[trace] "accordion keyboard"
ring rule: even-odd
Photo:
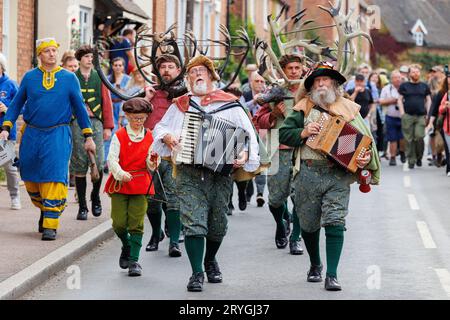
[[[199,139],[199,133],[201,133],[201,129],[203,118],[201,114],[193,112],[186,112],[183,124],[180,143],[181,149],[176,156],[176,163],[194,164],[195,148]]]

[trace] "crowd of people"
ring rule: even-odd
[[[169,257],[181,257],[180,242],[184,241],[192,272],[187,287],[188,291],[202,291],[205,271],[209,283],[223,282],[217,255],[227,231],[227,217],[233,213],[233,177],[221,175],[196,166],[174,163],[173,158],[180,151],[184,120],[192,111],[216,114],[248,133],[248,141],[232,164],[234,169],[254,173],[251,180],[236,181],[240,210],[244,212],[255,191],[258,208],[265,206],[264,189],[268,189],[268,207],[275,221],[275,245],[279,250],[288,247],[291,255],[303,255],[303,241],[311,263],[307,276],[308,282],[321,282],[323,265],[320,257],[319,240],[321,227],[325,228],[327,268],[324,288],[334,291],[341,290],[337,270],[344,240],[345,220],[348,211],[350,184],[358,180],[357,175],[343,169],[321,153],[306,144],[306,140],[320,132],[318,121],[322,113],[339,116],[373,141],[372,148],[359,155],[356,161],[358,168],[372,171],[372,184],[378,184],[380,177],[380,156],[386,158],[391,166],[397,165],[397,157],[411,169],[422,164],[425,134],[430,133],[431,164],[440,166],[446,161],[447,175],[450,170],[448,148],[450,143],[449,84],[450,74],[438,65],[429,71],[427,83],[421,82],[421,70],[419,65],[403,66],[389,74],[384,70],[374,71],[366,64],[360,66],[353,79],[347,79],[328,62],[320,62],[307,71],[304,56],[286,53],[278,62],[287,78],[292,81],[303,80],[303,84],[290,85],[282,95],[270,100],[268,94],[272,88],[258,72],[256,65],[247,65],[247,84],[234,83],[223,92],[218,86],[220,78],[211,59],[201,55],[190,60],[186,67],[185,82],[189,93],[173,97],[169,86],[150,86],[136,67],[132,51],[134,30],[126,30],[111,51],[109,81],[117,91],[132,95],[144,89],[145,97],[124,101],[104,85],[93,65],[93,49],[86,45],[63,55],[60,66],[57,59],[59,44],[52,38],[38,40],[36,44],[40,65],[26,74],[19,87],[7,77],[4,57],[0,55],[0,120],[2,124],[0,139],[14,141],[16,137],[16,120],[21,113],[24,120],[18,163],[5,165],[12,209],[20,209],[18,168],[32,202],[41,212],[38,228],[43,240],[55,240],[60,216],[66,207],[69,181],[75,186],[78,202],[77,220],[88,220],[89,212],[86,196],[88,172],[94,161],[100,176],[93,182],[90,196],[92,213],[96,218],[102,214],[101,196],[103,175],[109,174],[104,190],[111,198],[113,229],[122,242],[119,264],[131,276],[141,276],[142,270],[139,259],[144,233],[144,221],[146,214],[153,230],[145,251],[155,251],[166,235],[169,239]],[[181,60],[171,54],[160,54],[155,62],[162,83],[169,84],[179,77],[182,70]],[[256,174],[261,166],[260,137],[272,142],[268,148],[269,159],[277,159],[278,169],[271,174]],[[162,230],[162,212],[167,218]],[[442,140],[447,148],[441,150]]]

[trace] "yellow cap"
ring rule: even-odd
[[[49,47],[54,47],[59,48],[60,45],[58,44],[54,38],[46,38],[44,39],[40,39],[36,41],[36,52],[38,56],[39,56],[41,52],[45,49]]]

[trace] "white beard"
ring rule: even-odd
[[[336,94],[335,90],[331,89],[327,89],[324,93],[324,91],[314,90],[312,91],[310,97],[313,102],[318,105],[322,107],[326,107],[330,105],[335,102],[337,97]]]
[[[206,83],[204,82],[200,84],[194,84],[193,88],[192,89],[193,93],[196,94],[200,95],[204,95],[208,92],[208,88]]]

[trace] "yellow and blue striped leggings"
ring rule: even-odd
[[[58,229],[59,223],[59,218],[67,205],[68,186],[63,183],[55,182],[43,183],[25,182],[25,186],[33,204],[42,211],[44,216],[43,227],[49,229]]]

